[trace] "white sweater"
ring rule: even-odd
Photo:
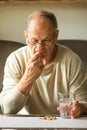
[[[61,45],[56,46],[58,47],[56,56],[54,60],[50,66],[46,68],[44,68],[43,72],[39,78],[34,82],[31,90],[29,95],[27,96],[23,95],[19,90],[17,86],[17,85],[19,81],[23,75],[25,70],[26,63],[27,63],[30,57],[29,50],[28,46],[23,47],[10,54],[10,55],[7,59],[5,66],[4,75],[3,86],[3,90],[0,96],[1,98],[1,105],[3,112],[4,113],[8,114],[9,113],[16,113],[20,111],[24,106],[30,114],[58,114],[57,108],[58,104],[58,95],[57,97],[58,92],[64,92],[62,93],[69,92],[76,92],[76,99],[87,106],[87,72],[82,62],[78,56],[70,49]]]

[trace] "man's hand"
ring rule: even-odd
[[[85,114],[87,114],[87,109],[85,105],[81,104],[77,101],[75,101],[73,105],[73,107],[71,111],[71,117],[73,118],[77,118]]]
[[[39,55],[40,54],[35,54],[29,61],[26,66],[25,72],[23,76],[18,84],[19,89],[23,94],[28,95],[33,83],[41,74],[43,70],[44,66],[42,60]]]
[[[87,109],[85,105],[81,104],[77,101],[76,101],[72,104],[72,108],[70,105],[70,104],[65,106],[64,105],[65,109],[70,110],[70,113],[72,118],[76,118],[80,117],[85,114],[87,114]],[[58,105],[57,110],[60,111],[60,107]]]
[[[25,79],[28,81],[32,81],[32,82],[36,80],[41,74],[43,70],[44,65],[43,64],[42,60],[39,55],[40,54],[35,54],[32,58],[32,60],[31,58],[26,66],[26,68],[23,78],[24,76],[24,80]]]

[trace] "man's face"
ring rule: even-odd
[[[55,48],[55,44],[57,37],[58,33],[57,35],[58,32],[56,31],[54,34],[54,30],[52,25],[50,21],[46,18],[42,16],[36,16],[38,17],[34,17],[31,21],[28,27],[28,28],[27,32],[25,32],[26,41],[30,49],[32,55],[36,54],[35,53],[39,54],[43,61],[48,62],[48,64],[51,60],[53,56]]]

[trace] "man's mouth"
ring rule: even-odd
[[[37,51],[33,54],[36,54],[37,53],[40,57],[41,58],[45,57],[44,56],[44,55],[42,51]]]

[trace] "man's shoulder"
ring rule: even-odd
[[[68,59],[72,60],[70,59],[75,60],[81,60],[78,54],[75,52],[70,48],[66,46],[59,44],[57,44],[58,48],[58,51],[57,56],[58,54],[61,59],[65,59],[70,60]]]
[[[65,54],[68,54],[77,55],[76,52],[75,52],[70,48],[64,45],[58,44],[57,43],[58,49],[60,52],[61,54],[61,52]]]
[[[17,59],[21,59],[22,57],[22,59],[29,56],[29,51],[28,46],[24,46],[16,50],[9,54],[10,55],[6,58],[8,59],[12,59],[16,58]]]
[[[14,53],[24,52],[22,51],[26,52],[28,50],[28,46],[26,45],[14,51],[12,52]]]
[[[24,46],[12,52],[10,55],[20,55],[24,53],[27,53],[28,49],[28,46]]]

